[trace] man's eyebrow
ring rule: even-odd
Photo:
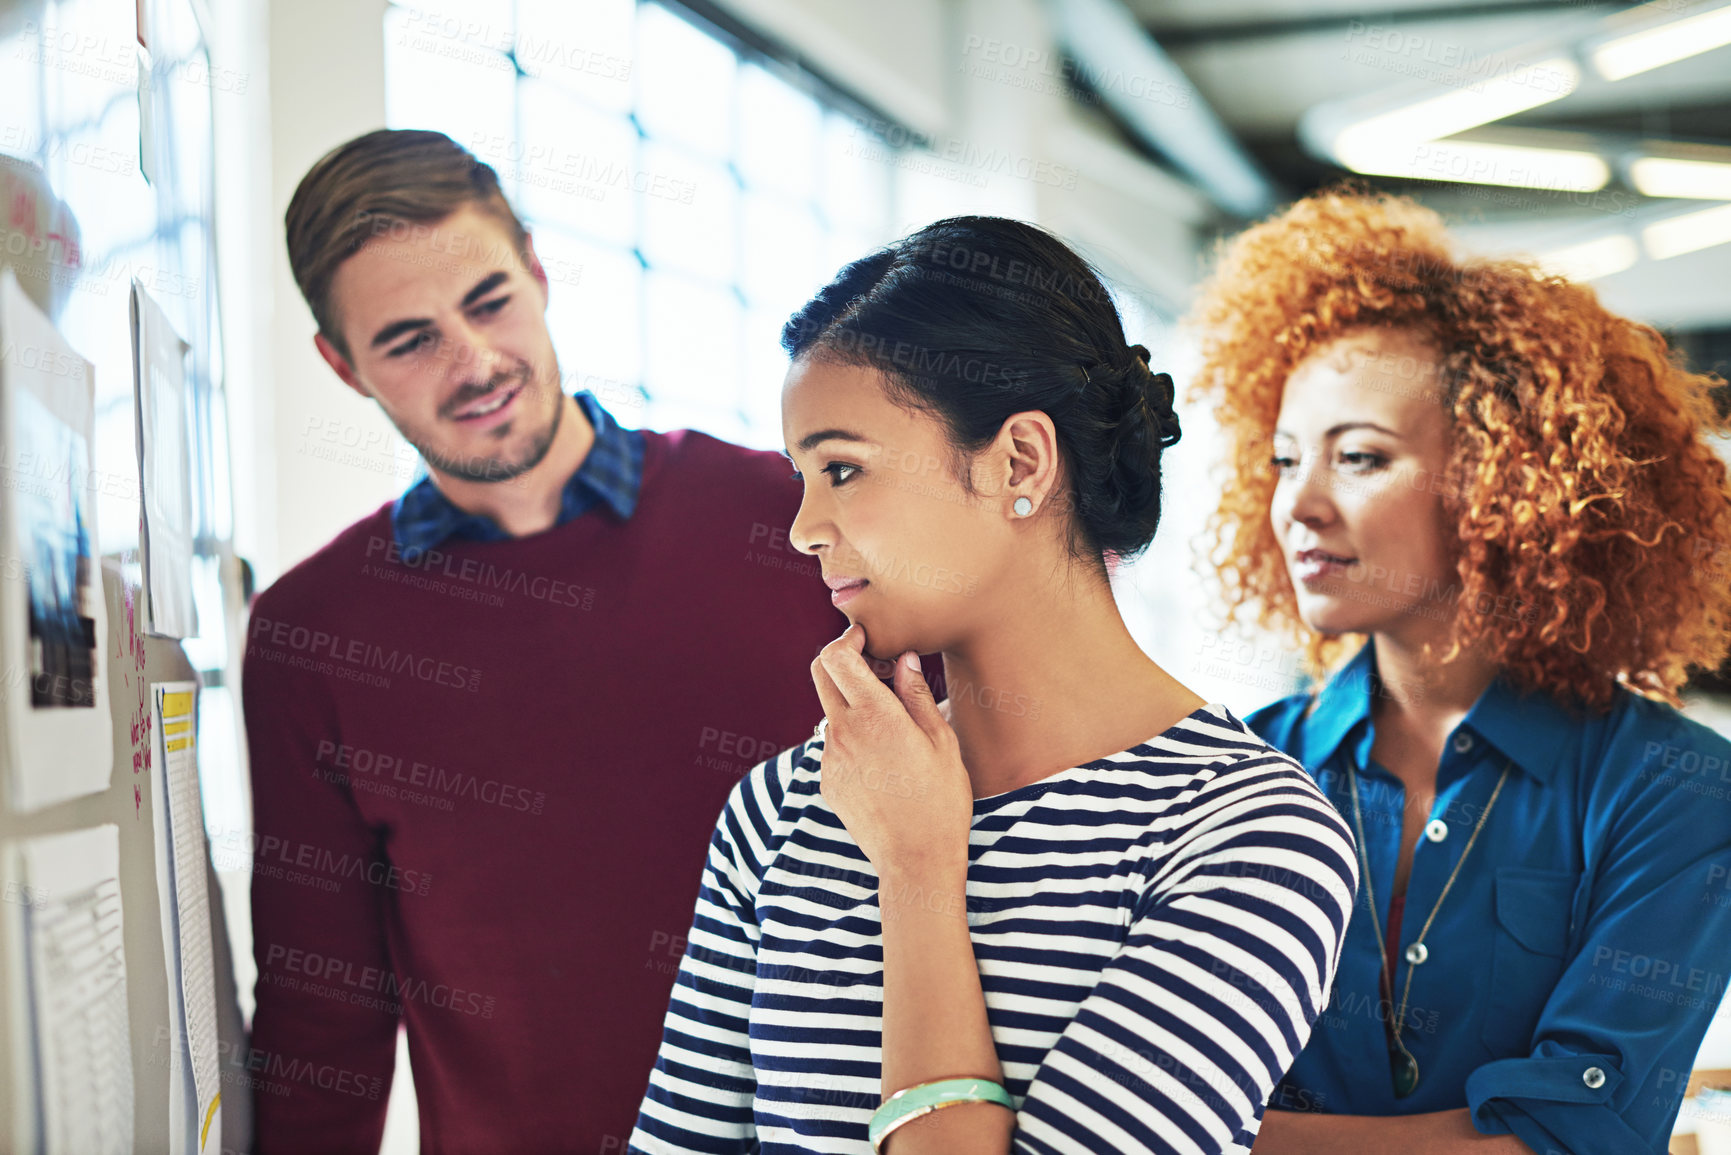
[[[876,444],[870,439],[849,430],[833,428],[818,431],[807,435],[798,442],[798,449],[802,452],[808,452],[817,445],[827,440],[844,440],[867,444]],[[791,456],[783,449],[782,455],[791,461]]]
[[[496,271],[482,280],[465,295],[461,302],[462,308],[468,308],[508,279],[508,274],[503,271]]]
[[[386,326],[372,339],[371,346],[375,348],[388,343],[409,332],[430,327],[433,322],[429,319],[422,318],[398,321]],[[461,306],[466,309],[497,288],[509,278],[505,271],[497,271],[480,280],[462,299]]]
[[[430,319],[412,319],[394,322],[381,329],[372,340],[371,347],[375,348],[389,343],[408,332],[428,328],[433,324]]]

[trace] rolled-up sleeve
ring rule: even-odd
[[[1667,771],[1678,748],[1695,752],[1695,763],[1731,756],[1731,745],[1701,727],[1691,727],[1665,743],[1643,742],[1645,752],[1599,834],[1588,833],[1600,846],[1576,948],[1537,1023],[1529,1054],[1490,1062],[1472,1072],[1464,1088],[1474,1127],[1486,1134],[1513,1133],[1539,1155],[1625,1155],[1643,1151],[1663,1154],[1699,1045],[1725,993],[1731,947],[1731,803],[1721,785]]]

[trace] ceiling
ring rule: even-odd
[[[1504,53],[1530,61],[1519,49],[1551,40],[1573,47],[1633,4],[1516,0],[1451,3],[1446,0],[1383,0],[1373,9],[1339,0],[1314,0],[1301,6],[1281,0],[1124,0],[1137,20],[1186,75],[1235,139],[1270,178],[1282,203],[1350,174],[1302,145],[1298,125],[1306,112],[1327,102],[1447,86],[1461,87],[1459,62]],[[1496,129],[1542,129],[1589,133],[1601,146],[1624,147],[1646,140],[1684,141],[1731,147],[1731,45],[1611,83],[1586,66],[1578,87],[1566,97],[1496,122]],[[1371,178],[1378,186],[1412,195],[1447,215],[1469,248],[1502,252],[1599,236],[1639,214],[1641,220],[1712,206],[1711,201],[1644,198],[1618,175],[1597,195],[1384,177]],[[1731,326],[1731,243],[1666,261],[1646,260],[1596,282],[1608,303],[1663,325],[1687,328]],[[1710,6],[1703,0],[1660,0],[1683,16]],[[1244,223],[1222,213],[1221,229],[1231,231]],[[1159,149],[1142,145],[1158,161]]]

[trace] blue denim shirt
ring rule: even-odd
[[[1347,766],[1356,770],[1370,888],[1362,880],[1331,997],[1305,1047],[1270,1101],[1340,1114],[1397,1115],[1468,1107],[1480,1133],[1513,1133],[1538,1154],[1621,1155],[1665,1150],[1697,1050],[1726,990],[1731,961],[1731,741],[1666,706],[1619,689],[1607,715],[1573,714],[1542,693],[1521,697],[1499,676],[1450,736],[1438,768],[1436,802],[1414,852],[1393,980],[1394,1004],[1413,971],[1402,1041],[1419,1063],[1420,1083],[1407,1099],[1394,1097],[1384,1022],[1395,1013],[1378,991],[1383,952],[1366,911],[1370,893],[1385,931],[1406,803],[1403,784],[1371,760],[1374,642],[1323,687],[1307,718],[1308,695],[1292,695],[1245,718],[1264,739],[1298,759],[1353,827]],[[1416,965],[1407,958],[1506,766],[1511,768],[1498,800],[1423,940],[1428,954]]]
[[[634,512],[640,485],[644,446],[643,431],[622,429],[590,391],[584,390],[572,395],[595,429],[595,442],[582,464],[565,485],[556,525],[560,526],[603,501],[625,520]],[[409,560],[453,537],[485,541],[505,540],[512,536],[487,515],[462,511],[439,490],[422,465],[422,475],[393,505],[391,516],[393,536],[399,550]]]

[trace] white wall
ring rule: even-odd
[[[293,0],[269,5],[269,184],[270,228],[268,363],[258,393],[248,457],[239,463],[260,473],[255,514],[264,530],[253,558],[262,586],[328,541],[335,533],[402,490],[401,477],[369,466],[388,460],[395,433],[376,405],[343,386],[318,356],[311,342],[315,327],[290,273],[281,221],[301,176],[327,151],[360,133],[385,126],[383,0]],[[335,462],[314,454],[350,451]]]

